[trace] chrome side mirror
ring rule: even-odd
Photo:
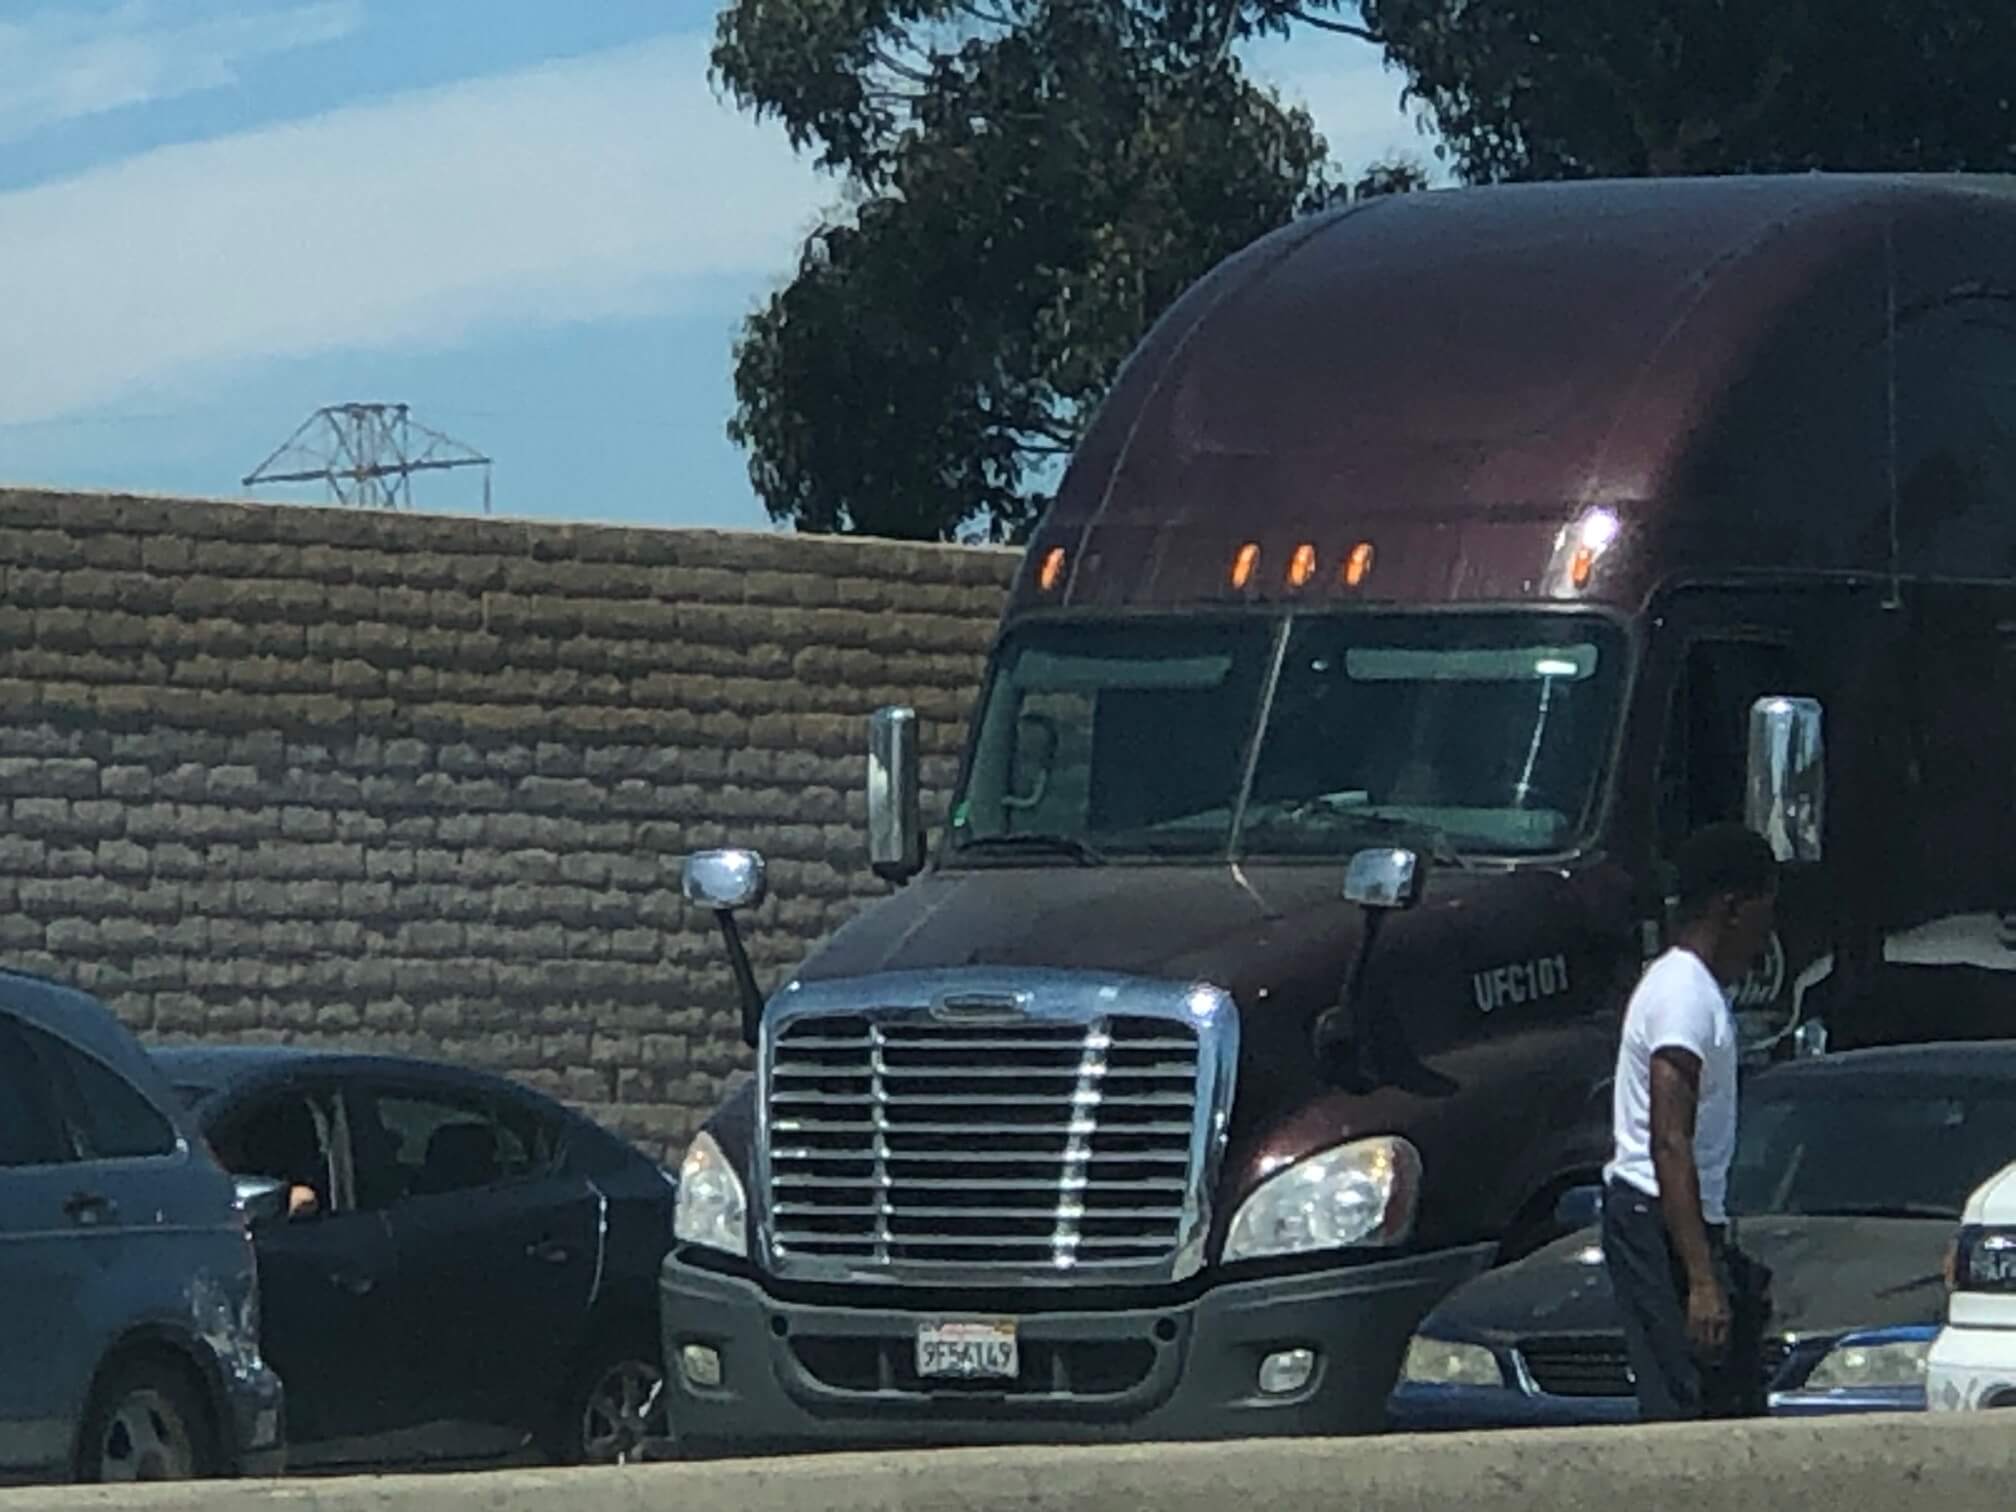
[[[683,891],[688,902],[716,913],[732,912],[761,905],[767,895],[766,865],[760,853],[740,848],[695,852],[686,859],[683,871]]]
[[[1357,851],[1348,862],[1343,894],[1347,901],[1375,909],[1404,909],[1412,907],[1419,899],[1421,888],[1421,870],[1417,853],[1407,849],[1374,848]]]
[[[924,869],[925,838],[921,816],[921,783],[919,773],[919,724],[914,708],[891,706],[877,710],[870,718],[867,800],[868,849],[871,868],[883,880],[900,885]]]
[[[724,940],[741,1005],[741,1031],[744,1043],[752,1048],[757,1045],[765,1001],[735,917],[737,910],[759,906],[767,896],[767,871],[760,852],[725,848],[690,854],[683,867],[683,891],[688,903],[713,911]]]
[[[235,1178],[235,1202],[251,1224],[260,1225],[281,1220],[288,1215],[291,1189],[288,1183],[263,1176],[242,1175]]]
[[[1745,823],[1765,838],[1782,863],[1814,863],[1822,859],[1825,798],[1823,708],[1817,699],[1771,695],[1757,700],[1752,706],[1748,734]]]

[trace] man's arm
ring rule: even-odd
[[[1718,1354],[1726,1343],[1730,1308],[1712,1263],[1693,1147],[1697,1116],[1701,1062],[1694,1054],[1670,1045],[1654,1053],[1650,1065],[1650,1105],[1651,1151],[1665,1227],[1689,1282],[1688,1324],[1696,1348],[1705,1354]]]

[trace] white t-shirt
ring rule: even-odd
[[[1605,1170],[1605,1179],[1618,1179],[1651,1196],[1658,1196],[1658,1183],[1651,1155],[1650,1080],[1652,1055],[1665,1047],[1683,1048],[1701,1059],[1701,1073],[1694,1146],[1704,1220],[1713,1225],[1726,1221],[1725,1195],[1737,1128],[1737,1054],[1735,1026],[1726,995],[1702,960],[1690,951],[1675,946],[1650,964],[1627,1004],[1613,1088],[1613,1158]]]

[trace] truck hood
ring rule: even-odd
[[[1311,1047],[1317,1015],[1339,1003],[1367,935],[1367,913],[1343,899],[1344,857],[1330,862],[1271,866],[1026,864],[928,873],[858,914],[804,962],[794,979],[805,984],[892,977],[976,968],[1122,974],[1218,985],[1237,1003],[1240,1025],[1238,1084],[1212,1222],[1222,1229],[1247,1191],[1287,1161],[1367,1133],[1404,1131],[1441,1178],[1419,1224],[1422,1241],[1460,1243],[1494,1231],[1538,1179],[1600,1164],[1601,1117],[1591,1112],[1614,1057],[1614,1012],[1639,961],[1627,878],[1600,859],[1575,867],[1434,867],[1415,908],[1384,915],[1346,1015],[1353,1031],[1382,1042],[1379,1086],[1351,1091],[1327,1079]],[[1513,1172],[1473,1158],[1477,1148],[1523,1149],[1537,1111],[1555,1132],[1538,1158],[1547,1170]],[[708,1126],[737,1157],[749,1140],[753,1113],[746,1095],[730,1099]],[[1465,1088],[1502,1083],[1521,1087],[1518,1098],[1464,1096]]]
[[[1363,937],[1365,914],[1342,898],[1343,857],[1333,863],[1261,866],[1022,866],[927,874],[855,917],[804,963],[798,977],[807,982],[882,972],[984,966],[1080,969],[1213,981],[1247,1007],[1264,1000],[1307,1008],[1309,993],[1331,1002]],[[1625,889],[1601,867],[1578,873],[1550,869],[1472,870],[1444,867],[1431,872],[1419,907],[1388,919],[1366,986],[1405,963],[1417,998],[1440,988],[1454,1003],[1471,1003],[1469,973],[1602,939],[1614,941],[1628,928]]]
[[[1941,1220],[1770,1216],[1739,1221],[1739,1246],[1773,1273],[1773,1329],[1776,1333],[1823,1333],[1942,1321],[1945,1301],[1940,1265],[1955,1224]],[[1481,1275],[1454,1292],[1424,1321],[1423,1330],[1505,1344],[1533,1334],[1613,1333],[1617,1328],[1615,1304],[1599,1247],[1599,1231],[1593,1227],[1561,1239],[1515,1263]]]
[[[988,966],[1067,968],[1213,980],[1230,987],[1230,977],[1247,976],[1284,948],[1315,946],[1339,960],[1357,945],[1363,919],[1341,896],[1342,866],[1311,866],[1242,874],[1229,867],[1043,865],[927,874],[849,922],[808,960],[798,975],[808,981],[889,971]]]

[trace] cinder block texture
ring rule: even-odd
[[[0,489],[0,958],[97,991],[135,1028],[156,1040],[279,1040],[436,1054],[509,1073],[565,1098],[653,1151],[672,1155],[744,1061],[725,961],[711,920],[683,904],[678,874],[689,850],[729,842],[761,847],[771,864],[772,898],[746,922],[760,973],[772,981],[881,888],[866,871],[862,823],[866,714],[879,703],[912,702],[926,723],[924,770],[932,813],[941,812],[987,645],[1018,561],[1015,552],[757,533],[636,529]]]

